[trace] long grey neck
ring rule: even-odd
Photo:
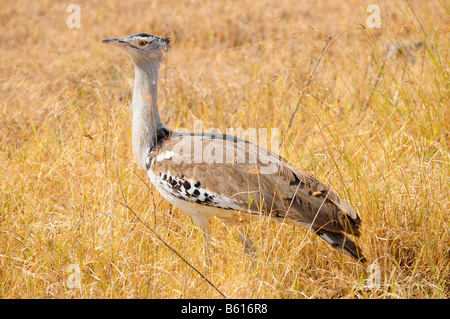
[[[141,169],[146,169],[146,161],[150,151],[153,147],[155,143],[157,134],[159,130],[168,128],[161,121],[157,105],[158,95],[158,80],[160,61],[134,61],[135,67],[135,79],[132,103],[133,107],[132,122],[132,143],[134,154]]]

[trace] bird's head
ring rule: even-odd
[[[169,49],[170,41],[169,37],[162,38],[152,35],[144,33],[135,33],[123,38],[111,39],[103,39],[101,43],[112,44],[121,48],[130,56],[134,63],[138,64],[142,62],[155,61],[160,61],[163,55],[163,51],[167,51]]]

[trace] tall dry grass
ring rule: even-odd
[[[0,7],[0,298],[213,298],[221,296],[158,239],[123,206],[122,190],[130,207],[184,258],[207,275],[217,288],[231,298],[448,298],[450,294],[449,201],[449,117],[449,5],[442,1],[381,1],[382,28],[365,28],[369,1],[179,1],[109,1],[102,4],[80,0],[81,29],[67,28],[67,3],[47,1],[6,1]],[[160,74],[160,111],[169,127],[192,127],[194,119],[201,119],[205,128],[278,128],[283,132],[328,35],[334,36],[314,75],[289,130],[281,154],[300,169],[312,173],[356,207],[363,220],[361,243],[370,264],[379,265],[381,280],[379,288],[369,288],[367,265],[357,264],[305,230],[263,220],[252,223],[250,233],[257,244],[258,254],[253,264],[243,253],[235,233],[214,219],[214,264],[208,272],[203,265],[201,236],[188,216],[166,203],[137,168],[131,150],[130,109],[133,78],[132,64],[124,52],[99,44],[103,38],[124,36],[138,31],[171,36],[175,41]],[[396,40],[411,43],[418,39],[432,46],[384,61],[383,44]],[[70,288],[71,264],[80,266],[80,288]]]

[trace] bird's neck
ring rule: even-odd
[[[160,61],[152,61],[154,62],[135,63],[135,79],[132,104],[133,105],[132,124],[132,141],[134,154],[141,169],[146,169],[146,160],[149,154],[150,150],[154,147],[158,131],[167,128],[161,121],[157,105],[158,95],[158,80]]]

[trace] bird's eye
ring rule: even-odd
[[[147,42],[143,40],[140,40],[139,43],[140,46],[145,46],[143,45],[147,44]]]

